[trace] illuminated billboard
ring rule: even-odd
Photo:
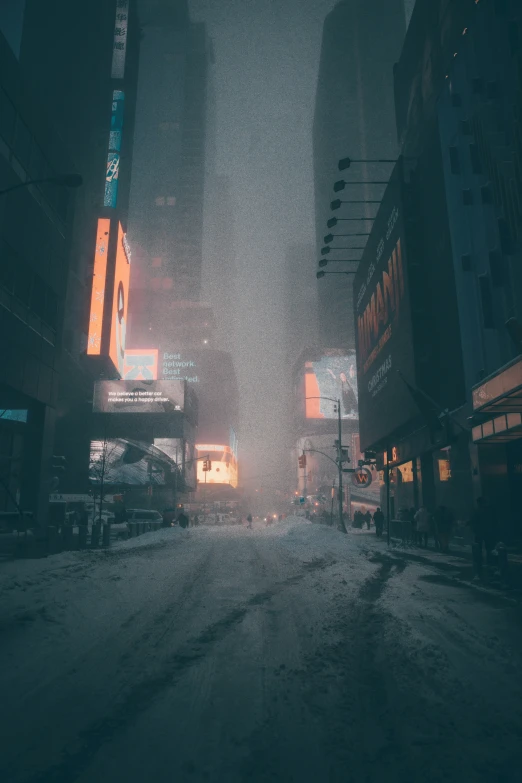
[[[229,446],[214,444],[197,444],[196,449],[198,459],[197,466],[197,479],[199,484],[225,484],[237,488],[238,484],[238,474],[237,461]],[[206,472],[203,469],[203,459],[207,454],[211,462],[211,470]]]
[[[94,485],[108,485],[112,484],[136,486],[161,485],[174,483],[175,464],[171,458],[155,445],[123,438],[113,438],[115,439],[91,441],[90,453],[89,476],[90,483]]]
[[[108,251],[110,231],[110,219],[100,218],[97,225],[97,235],[94,264],[88,337],[87,355],[99,355],[101,351],[101,346],[107,269]]]
[[[111,78],[116,79],[124,79],[127,41],[129,13],[129,0],[116,0],[116,14],[113,41],[113,52],[111,74]]]
[[[107,207],[115,208],[117,204],[119,171],[122,137],[124,110],[124,92],[120,90],[114,90],[113,93],[110,136],[109,137],[109,147],[107,159],[104,206]]]
[[[398,161],[386,190],[354,281],[354,298],[361,451],[371,448],[418,413],[407,388],[397,371],[399,370],[407,381],[415,385],[413,344],[404,224],[402,161]]]
[[[358,418],[358,397],[356,377],[356,360],[355,351],[337,350],[329,350],[318,361],[306,362],[305,367],[305,402],[306,418],[313,419],[336,419],[338,415],[331,400],[341,400],[341,415],[343,419],[354,420]]]
[[[124,232],[120,222],[118,228],[118,240],[116,254],[110,334],[110,344],[109,355],[118,372],[123,376],[128,314],[128,300],[130,277],[130,259],[128,255]]]
[[[182,381],[131,381],[122,380],[120,381],[97,381],[94,385],[93,409],[95,413],[144,413],[150,414],[183,412],[184,408],[185,387]]]
[[[124,380],[157,380],[158,374],[158,349],[125,349],[124,354],[123,371],[122,376]]]

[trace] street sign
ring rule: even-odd
[[[362,488],[371,486],[372,480],[372,475],[371,471],[367,468],[362,467],[354,471],[352,475],[352,483],[354,486]]]

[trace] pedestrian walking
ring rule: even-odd
[[[373,518],[375,525],[377,538],[382,536],[384,521],[385,517],[379,506],[374,514]]]
[[[372,518],[371,512],[368,510],[367,510],[364,516],[364,519],[366,523],[368,531],[369,530],[370,530]]]
[[[408,518],[410,523],[410,530],[411,540],[412,544],[416,545],[418,537],[417,528],[417,524],[415,518],[416,511],[414,507],[410,507],[408,514]]]
[[[252,529],[252,515],[249,513],[247,517],[248,527],[248,529]]]
[[[430,530],[430,520],[431,516],[425,506],[422,506],[416,513],[414,518],[416,523],[416,527],[417,531],[419,544],[421,545],[424,539],[424,545],[427,549]]]
[[[449,553],[449,543],[454,522],[454,516],[450,509],[443,505],[439,505],[435,512],[435,527],[440,548],[443,553]]]
[[[492,565],[492,552],[495,546],[497,540],[496,525],[496,516],[494,510],[484,497],[479,497],[477,501],[477,507],[471,518],[470,523],[474,536],[475,543],[480,552],[480,561],[482,558],[482,547],[484,547],[488,564]]]
[[[185,514],[183,510],[181,510],[179,514],[177,519],[179,526],[185,529],[189,527],[189,519],[187,515]]]

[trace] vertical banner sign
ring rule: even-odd
[[[124,110],[124,92],[120,90],[113,90],[111,122],[111,128],[109,142],[109,148],[107,160],[105,189],[104,206],[107,207],[115,208],[117,204],[119,171],[121,148]]]
[[[116,0],[116,14],[114,34],[111,78],[116,79],[124,79],[127,40],[129,5],[129,0]]]
[[[130,272],[130,259],[126,251],[125,235],[120,222],[118,228],[118,240],[116,256],[113,299],[111,318],[110,347],[109,355],[115,367],[123,378],[124,372],[124,364],[126,341],[126,334]]]
[[[87,355],[100,355],[101,341],[103,322],[108,249],[110,229],[110,219],[99,218],[98,223],[91,300],[87,351]]]

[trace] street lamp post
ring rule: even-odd
[[[342,204],[381,204],[381,200],[366,200],[368,199],[360,200],[346,200],[336,199],[330,202],[330,208],[334,211],[340,209]]]
[[[361,237],[365,236],[366,237],[370,236],[370,232],[355,232],[357,233],[341,234],[328,234],[323,237],[323,240],[326,245],[334,241],[335,238],[340,237]]]
[[[324,270],[320,270],[316,272],[316,278],[319,279],[323,278],[326,275],[333,275],[337,274],[346,275],[355,275],[357,271],[352,271],[330,272],[325,272]]]
[[[340,159],[338,163],[338,167],[339,171],[343,171],[350,168],[352,163],[363,164],[393,164],[398,161],[395,159],[360,159],[356,160],[346,157],[347,158]]]
[[[360,216],[359,217],[341,218],[334,217],[330,218],[327,222],[327,227],[332,228],[336,226],[339,221],[350,222],[359,221],[373,221],[377,218],[374,217]]]
[[[320,396],[316,397],[306,397],[306,400],[313,399],[318,399],[329,400],[335,404],[338,416],[338,440],[337,444],[338,454],[337,460],[339,488],[339,519],[340,521],[339,528],[343,533],[347,533],[343,517],[343,488],[342,477],[343,467],[342,430],[341,407],[341,400]]]
[[[16,184],[0,191],[0,195],[5,195],[18,189],[32,185],[42,184],[48,182],[57,184],[65,187],[74,188],[80,187],[83,183],[83,178],[78,174],[73,173],[60,176],[43,178],[25,181]]]

